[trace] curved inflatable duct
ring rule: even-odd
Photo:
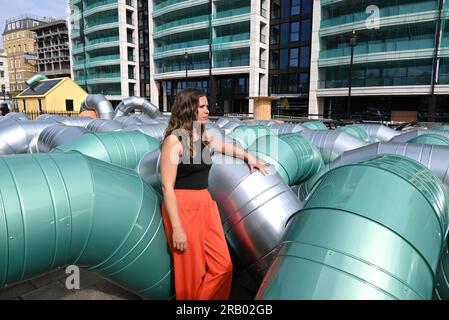
[[[60,124],[55,124],[44,129],[39,135],[37,141],[37,147],[34,151],[41,153],[50,152],[54,148],[78,139],[88,131],[84,127],[67,126]]]
[[[437,127],[432,128],[434,129],[432,130],[438,130],[449,131],[449,125],[441,125]]]
[[[91,132],[109,132],[121,130],[125,128],[126,127],[119,122],[112,120],[99,119],[95,119],[89,123],[85,128]]]
[[[425,144],[438,145],[445,146],[449,146],[449,139],[440,135],[430,134],[424,134],[411,139],[408,143]]]
[[[237,122],[231,121],[221,127],[221,129],[225,131],[226,134],[228,134],[232,133],[234,129],[240,126],[241,126],[241,122]]]
[[[81,104],[80,113],[86,110],[94,110],[101,119],[112,120],[114,117],[115,113],[111,103],[107,100],[105,96],[101,94],[93,94],[88,96],[87,96],[83,103]]]
[[[298,200],[272,166],[268,168],[269,173],[265,176],[257,170],[252,173],[249,172],[249,168],[242,160],[221,155],[217,158],[214,154],[212,167],[209,176],[209,191],[220,207],[221,218],[228,243],[245,264],[259,275],[263,275],[270,264],[284,232],[285,224],[289,217],[300,209]]]
[[[223,117],[221,118],[220,118],[215,122],[220,128],[227,124],[231,122],[240,123],[241,123],[241,120],[238,118],[233,118]]]
[[[324,170],[324,163],[318,150],[303,137],[296,134],[264,136],[258,139],[248,148],[248,152],[254,154],[257,158],[273,165],[286,184],[290,186],[304,181],[317,174],[321,175]]]
[[[148,124],[158,124],[159,122],[155,119],[154,119],[149,116],[145,114],[132,114],[128,116],[130,117],[139,119],[141,123]]]
[[[139,176],[148,184],[154,188],[162,196],[162,182],[160,174],[160,148],[157,148],[149,152],[143,156],[139,162],[136,167],[136,171]]]
[[[393,129],[384,125],[380,124],[358,123],[356,124],[354,124],[354,125],[363,129],[367,132],[369,136],[376,140],[373,141],[389,141],[394,137],[400,134],[400,132],[396,131]]]
[[[328,129],[325,125],[325,124],[319,121],[307,121],[309,122],[305,122],[301,123],[304,127],[310,130],[328,130]]]
[[[257,294],[257,299],[431,299],[434,279],[442,248],[442,242],[447,225],[447,193],[438,178],[428,169],[411,159],[394,155],[385,155],[366,160],[356,164],[340,167],[326,173],[318,183],[302,210],[289,221],[280,250],[269,270]]]
[[[443,300],[449,300],[449,253],[446,247],[439,263],[436,277],[435,282],[434,299]]]
[[[126,128],[127,127],[143,124],[142,120],[139,120],[141,119],[134,117],[123,116],[119,117],[113,118],[115,119],[113,120],[121,124]]]
[[[155,299],[168,299],[174,296],[171,258],[164,231],[157,194],[132,171],[114,166],[78,153],[51,153],[45,154],[5,156],[1,157],[0,188],[2,195],[0,202],[2,208],[0,222],[0,287],[36,276],[58,267],[69,265],[76,265],[99,273],[140,296]]]
[[[115,114],[114,119],[121,116],[127,116],[131,111],[136,110],[141,110],[145,114],[152,118],[156,118],[160,113],[158,107],[153,104],[146,99],[142,97],[136,97],[135,96],[126,98],[117,106]]]
[[[24,113],[22,112],[8,112],[2,119],[2,121],[9,119],[20,120],[29,120],[28,116]]]
[[[60,146],[54,151],[66,152],[73,151],[77,151],[83,154],[124,168],[135,169],[138,163],[143,156],[150,151],[159,148],[159,141],[151,137],[145,135],[137,131],[125,132],[121,131],[117,132],[87,133],[80,138],[69,143]]]
[[[274,120],[245,120],[241,122],[245,125],[249,125],[250,126],[255,125],[272,126],[270,125],[279,124]]]
[[[301,132],[302,137],[303,136],[319,150],[325,163],[333,162],[337,157],[346,151],[356,149],[365,146],[367,143],[345,132],[338,131],[334,130],[305,130]]]
[[[48,79],[45,75],[41,74],[36,74],[32,76],[32,77],[25,81],[26,84],[31,87],[39,82],[43,80],[47,80]]]
[[[337,128],[336,130],[339,131],[345,132],[352,135],[353,136],[368,143],[372,143],[376,142],[376,140],[370,137],[370,136],[366,131],[366,130],[361,127],[354,125],[349,125],[345,126],[342,126]]]
[[[447,138],[449,138],[449,131],[437,130],[416,129],[396,136],[390,141],[393,142],[407,142],[413,139],[422,135],[438,135]]]
[[[280,134],[297,133],[301,132],[307,128],[304,127],[300,124],[272,124],[270,127],[272,134]]]
[[[257,125],[250,126],[246,125],[240,125],[234,129],[230,135],[235,140],[246,150],[259,138],[266,135],[270,135],[271,133],[270,127],[267,126]]]
[[[345,152],[337,159],[328,165],[329,169],[333,169],[342,166],[356,163],[360,161],[377,155],[388,154],[400,155],[414,160],[425,166],[433,172],[449,190],[449,148],[442,146],[397,143],[391,142],[380,142],[380,143],[368,145],[358,149]]]
[[[130,125],[126,127],[123,131],[139,131],[145,134],[158,140],[162,140],[165,134],[165,131],[167,127],[167,125],[162,123],[163,124],[142,124]]]
[[[41,114],[35,119],[38,120],[53,121],[58,123],[62,123],[62,119],[63,121],[64,117],[58,115],[46,114]]]
[[[55,122],[51,121],[33,120],[35,121],[26,121],[11,118],[0,121],[0,155],[26,153],[36,145],[39,134],[47,127],[55,125]]]
[[[60,122],[68,126],[72,126],[87,127],[92,121],[96,120],[96,119],[88,117],[63,117],[63,118]]]

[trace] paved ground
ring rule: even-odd
[[[66,288],[65,281],[69,275],[65,273],[65,269],[57,269],[39,277],[12,285],[0,290],[0,300],[142,300],[140,297],[114,284],[96,273],[82,270],[80,274],[80,290],[70,290]],[[253,299],[255,295],[255,286],[253,282],[246,274],[234,277],[234,282],[231,294],[231,299],[236,300]]]

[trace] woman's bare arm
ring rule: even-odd
[[[161,154],[161,166],[160,164],[162,183],[162,188],[165,206],[166,207],[173,233],[172,240],[174,249],[184,251],[187,247],[187,239],[179,216],[177,202],[174,189],[179,158],[182,152],[182,147],[180,142],[174,135],[170,135],[163,143]]]
[[[265,174],[267,173],[267,168],[266,170],[267,164],[260,161],[255,157],[249,153],[242,150],[234,145],[229,143],[225,143],[221,141],[211,138],[210,143],[213,149],[219,152],[226,155],[243,159],[247,162],[252,173],[255,167],[260,170]]]

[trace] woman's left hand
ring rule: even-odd
[[[266,163],[257,160],[254,162],[250,162],[248,163],[250,170],[251,173],[253,173],[255,169],[257,169],[262,172],[261,173],[265,175],[268,174],[268,170],[267,169],[269,165],[270,164]]]

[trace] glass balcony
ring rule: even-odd
[[[120,72],[114,72],[110,73],[99,73],[91,74],[86,76],[86,80],[103,79],[118,78],[122,77],[121,76]]]
[[[249,57],[241,57],[243,58],[223,59],[219,59],[215,61],[214,66],[216,68],[225,68],[234,67],[245,66],[249,66]]]
[[[198,40],[183,42],[177,43],[156,47],[154,50],[155,53],[160,53],[172,50],[181,49],[187,48],[186,49],[195,47],[204,46],[209,44],[209,40],[207,39],[200,39],[202,40]]]
[[[153,6],[153,11],[156,11],[168,6],[179,3],[189,1],[187,0],[168,0],[170,1],[165,1]]]
[[[102,0],[104,1],[99,1],[88,5],[84,7],[84,13],[86,13],[91,9],[99,7],[105,5],[112,4],[116,4],[118,3],[117,0]]]
[[[185,71],[185,64],[183,63],[177,63],[170,65],[164,64],[159,62],[158,64],[157,62],[157,73],[177,72],[181,71]],[[209,62],[207,61],[202,61],[204,62],[199,62],[193,63],[188,65],[188,71],[195,70],[208,69],[209,67]]]
[[[380,18],[416,13],[438,10],[438,1],[427,1],[425,2],[404,4],[402,5],[387,7],[380,8]],[[371,15],[370,13],[360,12],[356,12],[349,14],[340,16],[324,20],[321,23],[321,28],[325,28],[347,24],[365,20]]]
[[[384,86],[395,86],[418,85],[430,85],[431,81],[431,75],[425,75],[423,76],[397,77],[378,77],[356,78],[352,78],[352,87],[361,87]],[[338,88],[348,88],[348,79],[343,80],[325,80],[319,81],[319,89]]]
[[[244,7],[235,9],[218,12],[212,15],[212,18],[215,19],[220,19],[228,17],[236,16],[250,13],[250,7],[248,6],[249,7]]]
[[[209,15],[201,15],[203,16],[199,16],[190,18],[182,19],[174,21],[157,26],[155,26],[154,31],[154,32],[158,32],[166,30],[172,28],[180,26],[188,25],[202,22],[206,22],[209,21]]]
[[[247,33],[243,33],[229,36],[219,37],[218,37],[212,40],[214,45],[219,45],[232,42],[248,40],[250,39],[250,34],[249,32]]]
[[[110,17],[106,17],[98,19],[87,19],[86,23],[85,24],[85,28],[90,28],[101,25],[105,24],[114,23],[118,23],[118,17],[116,16],[108,16]]]
[[[434,48],[434,38],[427,38],[429,39],[407,40],[400,40],[402,41],[395,40],[387,41],[383,43],[361,43],[357,45],[354,49],[354,54],[357,55],[370,54],[374,53],[389,52],[406,51],[422,49],[429,49]],[[333,58],[351,56],[351,51],[350,47],[345,47],[343,48],[339,48],[321,51],[320,54],[320,59],[326,59]]]

